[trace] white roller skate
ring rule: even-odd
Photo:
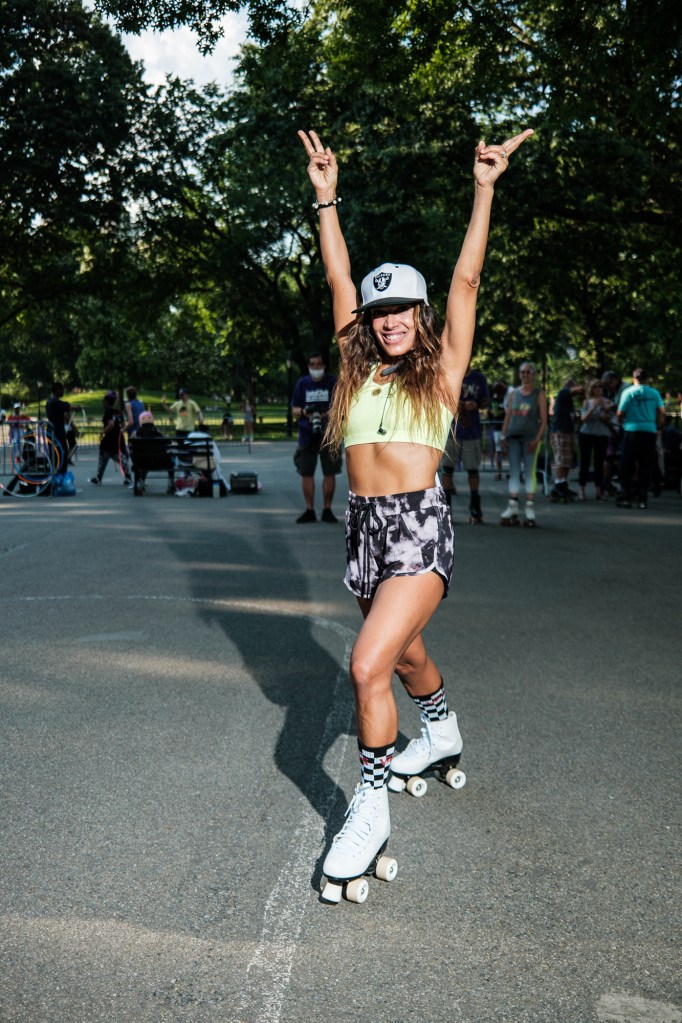
[[[390,833],[390,820],[387,788],[373,788],[368,782],[357,786],[353,797],[346,813],[346,822],[334,839],[323,865],[323,870],[326,880],[321,896],[325,901],[339,903],[343,894],[350,902],[361,903],[366,900],[369,892],[368,875],[374,873],[377,878],[387,881],[393,880],[397,874],[397,861],[391,857],[383,855]]]
[[[415,797],[422,797],[427,790],[427,781],[421,776],[427,772],[431,772],[451,787],[457,789],[462,788],[466,782],[466,776],[458,767],[463,744],[455,712],[450,712],[446,720],[431,722],[425,713],[420,716],[423,723],[420,737],[411,741],[403,752],[393,758],[388,786],[391,791],[396,792],[406,790]]]
[[[505,526],[520,526],[520,521],[518,511],[518,499],[514,498],[510,498],[507,507],[502,514],[500,520],[500,525]]]
[[[534,502],[527,500],[525,508],[525,518],[524,525],[525,527],[536,528],[537,524],[535,515]]]

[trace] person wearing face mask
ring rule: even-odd
[[[322,486],[323,507],[321,521],[331,523],[338,521],[331,508],[335,490],[336,477],[342,470],[342,457],[340,452],[334,454],[324,445],[329,411],[337,378],[327,373],[323,356],[319,353],[313,353],[308,360],[308,374],[299,378],[295,386],[292,401],[292,414],[298,418],[298,445],[294,457],[294,462],[301,480],[306,509],[296,520],[300,524],[316,522],[314,474],[319,457],[323,475]]]
[[[342,826],[325,858],[323,900],[339,902],[345,889],[347,899],[361,903],[367,896],[367,872],[389,881],[397,870],[395,860],[383,854],[391,832],[387,789],[421,795],[426,787],[421,774],[435,770],[455,789],[465,780],[456,767],[463,745],[455,712],[450,709],[441,673],[426,651],[422,632],[449,589],[454,557],[452,522],[444,492],[435,476],[462,393],[462,383],[471,357],[478,289],[481,278],[495,183],[509,165],[509,157],[533,131],[526,130],[499,146],[479,142],[474,151],[474,197],[471,218],[452,277],[443,326],[429,303],[425,278],[411,265],[385,262],[363,277],[359,302],[339,217],[338,166],[333,150],[323,146],[316,132],[297,132],[309,159],[307,172],[315,191],[324,271],[332,293],[334,320],[341,358],[327,434],[332,451],[344,444],[350,490],[346,515],[347,587],[356,598],[364,621],[350,656],[350,679],[355,698],[360,777]],[[421,713],[422,733],[395,757],[399,713],[391,686],[395,672]]]

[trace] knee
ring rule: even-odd
[[[472,469],[467,471],[469,481],[478,481],[480,477],[479,476],[479,469]]]
[[[390,688],[391,672],[386,666],[370,654],[351,655],[350,670],[350,678],[354,689],[358,695],[372,696]]]

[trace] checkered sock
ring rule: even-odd
[[[429,721],[447,720],[448,716],[448,707],[443,684],[441,678],[441,685],[437,691],[428,696],[412,697],[413,700],[426,715]]]
[[[390,764],[395,752],[395,744],[375,748],[364,746],[358,739],[361,767],[361,779],[363,784],[368,783],[374,788],[381,788],[387,783]]]

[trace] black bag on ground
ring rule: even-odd
[[[230,484],[231,492],[236,494],[243,493],[254,494],[258,492],[258,477],[256,472],[237,472],[230,475]]]
[[[194,492],[194,496],[199,497],[213,497],[213,483],[211,479],[201,475],[197,483],[196,489]]]

